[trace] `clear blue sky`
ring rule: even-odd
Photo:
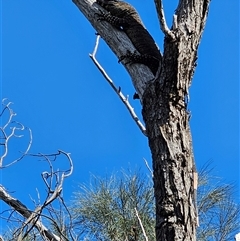
[[[1,8],[1,87],[0,98],[7,98],[14,103],[13,108],[17,113],[16,120],[31,128],[33,133],[33,141],[31,152],[53,153],[60,149],[70,153],[74,162],[74,174],[65,182],[64,199],[69,200],[78,183],[89,181],[90,173],[103,176],[130,166],[134,169],[137,165],[147,172],[143,158],[151,162],[151,157],[146,138],[141,133],[118,98],[105,81],[88,56],[93,50],[95,42],[95,31],[71,0],[43,0],[39,1],[27,0],[9,1],[5,0],[0,2]],[[223,178],[224,182],[239,184],[239,21],[239,4],[237,0],[218,0],[211,3],[208,20],[198,53],[198,64],[190,91],[190,103],[189,108],[192,114],[191,125],[196,163],[199,168],[211,159],[215,175]],[[1,170],[1,183],[23,202],[33,207],[29,195],[36,199],[36,187],[41,191],[42,200],[44,196],[44,187],[39,173],[47,166],[36,159],[27,158],[19,163],[6,169]],[[115,82],[117,86],[121,86],[124,93],[132,97],[134,91],[130,79],[123,67],[117,63],[117,59],[102,40],[97,55],[98,59]],[[129,0],[139,12],[145,25],[153,36],[162,50],[163,36],[160,30],[152,0],[142,6],[145,1]],[[12,142],[8,162],[23,149],[27,139],[20,139]],[[164,1],[167,20],[170,26],[173,13],[177,5],[176,1]],[[141,107],[138,101],[131,101],[137,113],[141,115]],[[59,167],[64,164],[59,161]]]

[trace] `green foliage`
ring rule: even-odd
[[[75,193],[74,206],[71,210],[74,216],[74,228],[77,229],[86,240],[119,241],[125,241],[146,240],[136,215],[135,209],[136,207],[147,236],[149,240],[155,240],[155,204],[152,183],[149,177],[143,176],[138,172],[133,174],[122,171],[122,177],[117,177],[117,175],[113,175],[109,178],[104,179],[93,176],[89,187],[85,185],[80,186],[81,190]],[[234,235],[239,227],[238,219],[240,212],[239,206],[233,202],[233,186],[228,184],[214,183],[213,179],[210,175],[211,169],[205,168],[199,173],[198,203],[199,220],[200,226],[197,230],[197,241],[218,241],[233,240]]]
[[[92,176],[90,185],[80,185],[80,189],[74,195],[73,205],[69,205],[69,212],[66,214],[61,205],[59,210],[53,207],[47,207],[51,218],[49,228],[63,240],[96,241],[145,241],[144,230],[149,241],[155,240],[155,204],[153,188],[151,178],[138,172],[133,173],[122,171],[121,174],[113,175],[108,178],[101,178]],[[234,240],[234,236],[238,231],[240,227],[238,220],[240,212],[240,206],[233,202],[233,186],[228,184],[224,184],[217,179],[210,176],[210,172],[209,168],[205,168],[199,174],[198,203],[199,222],[200,226],[197,230],[197,241],[223,241]],[[16,227],[3,237],[5,241],[16,241],[19,237],[19,227]],[[44,240],[40,236],[37,230],[33,229],[23,241],[34,240]],[[142,229],[137,214],[138,214],[144,229]]]
[[[155,224],[155,214],[153,189],[149,177],[142,177],[139,172],[130,175],[125,172],[122,172],[122,177],[120,178],[113,174],[110,178],[101,179],[92,175],[92,181],[90,187],[83,185],[80,186],[81,190],[75,194],[74,205],[72,212],[76,221],[74,226],[79,228],[79,230],[85,237],[87,236],[91,240],[110,240],[114,241],[135,240],[145,240],[135,211],[136,209],[143,225],[146,233],[150,240],[154,240],[155,236],[154,228]]]
[[[229,184],[225,184],[221,183],[217,177],[210,176],[210,171],[207,165],[205,168],[203,168],[199,174],[198,202],[198,210],[199,214],[200,226],[197,231],[197,240],[200,241],[221,241],[234,240],[234,236],[240,228],[239,220],[240,210],[240,205],[233,202],[234,186]]]

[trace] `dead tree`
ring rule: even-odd
[[[145,65],[139,64],[132,64],[130,65],[123,61],[124,66],[131,76],[132,82],[139,96],[142,107],[142,115],[147,129],[142,132],[146,133],[152,155],[153,174],[156,206],[156,237],[157,241],[168,240],[166,241],[186,240],[184,241],[196,240],[196,226],[198,225],[196,208],[195,203],[195,197],[197,182],[197,177],[192,147],[192,141],[189,123],[189,114],[187,110],[188,92],[193,76],[196,65],[197,55],[197,51],[207,18],[210,0],[201,0],[197,1],[189,0],[180,0],[174,15],[173,20],[172,27],[168,28],[165,20],[163,8],[161,0],[155,0],[156,9],[159,19],[160,27],[165,36],[163,53],[161,57],[161,61],[157,75],[154,77],[150,70]],[[98,21],[96,15],[103,11],[99,5],[93,0],[73,0],[73,1],[116,55],[120,58],[128,51],[133,52],[136,50],[130,40],[124,32],[118,30],[105,21]]]
[[[36,208],[31,210],[19,200],[12,196],[10,191],[6,190],[5,185],[0,184],[0,201],[2,201],[9,206],[9,210],[2,211],[0,215],[0,219],[5,219],[10,223],[18,226],[14,232],[11,232],[11,240],[15,240],[20,241],[25,240],[26,237],[35,240],[31,236],[41,236],[42,240],[61,241],[69,240],[66,236],[56,220],[62,213],[53,208],[52,204],[58,200],[61,208],[65,210],[68,216],[68,220],[71,220],[71,216],[61,194],[63,189],[63,184],[66,178],[72,174],[73,168],[73,163],[69,153],[60,150],[56,153],[48,154],[28,154],[32,143],[32,133],[30,129],[25,127],[24,125],[14,120],[16,114],[11,107],[12,103],[4,99],[2,102],[2,109],[0,113],[1,124],[0,129],[0,145],[2,151],[0,157],[0,169],[1,173],[10,166],[20,161],[27,156],[36,157],[41,160],[48,163],[50,171],[45,171],[41,173],[42,179],[45,185],[46,191],[46,196],[43,203],[34,201]],[[7,157],[12,148],[9,143],[11,139],[24,137],[23,131],[27,128],[29,136],[29,141],[25,150],[19,154],[19,157],[14,160],[8,161]],[[67,160],[68,166],[68,170],[55,170],[53,166],[53,162],[62,157]],[[72,240],[76,240],[70,226],[68,233]],[[54,227],[57,232],[57,234],[50,230],[48,226]],[[0,241],[5,239],[0,234]],[[40,198],[40,193],[37,194]]]

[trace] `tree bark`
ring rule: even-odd
[[[209,1],[180,1],[176,11],[175,24],[172,29],[176,39],[165,37],[162,70],[159,80],[148,86],[144,93],[143,100],[143,117],[146,124],[146,128],[153,160],[154,182],[154,186],[156,202],[156,240],[174,240],[196,240],[197,213],[195,209],[194,182],[196,170],[193,155],[191,134],[189,124],[189,117],[186,100],[196,64],[197,54],[198,47],[206,20],[209,5]]]
[[[131,52],[137,52],[137,51],[127,36],[123,31],[116,30],[113,26],[104,21],[98,21],[98,17],[94,14],[99,13],[98,8],[103,9],[97,4],[96,4],[94,0],[72,0],[96,30],[98,34],[102,37],[111,49],[116,55],[119,58],[127,53],[127,49]],[[131,77],[132,81],[137,93],[138,93],[141,101],[141,99],[147,84],[151,80],[155,78],[152,73],[148,67],[142,64],[126,64],[127,62],[126,60],[120,61],[124,66],[128,72]]]
[[[197,55],[197,51],[202,34],[206,21],[210,0],[180,0],[174,16],[174,22],[170,32],[165,30],[164,50],[162,60],[161,72],[158,77],[153,81],[152,75],[146,66],[137,64],[135,65],[125,66],[132,78],[133,84],[140,96],[142,107],[142,114],[146,125],[146,129],[152,156],[154,179],[154,185],[156,205],[156,241],[178,241],[183,240],[185,241],[196,240],[197,214],[195,204],[194,178],[196,171],[193,154],[191,134],[189,124],[189,114],[187,110],[187,106],[188,90],[190,86],[196,64]],[[92,6],[93,0],[72,0],[85,15],[95,28],[106,41],[117,56],[121,56],[128,48],[131,52],[134,48],[124,33],[117,30],[105,22],[98,22],[93,16],[97,10]],[[160,12],[161,8],[159,4],[161,0],[155,0],[161,26],[162,28],[162,16]],[[89,16],[89,11],[94,14]]]

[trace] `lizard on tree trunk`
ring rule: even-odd
[[[96,2],[108,12],[99,14],[99,20],[104,20],[108,22],[120,30],[123,30],[127,35],[137,50],[140,54],[139,56],[135,53],[128,53],[120,58],[121,61],[124,58],[129,58],[130,62],[141,63],[149,67],[149,68],[155,76],[158,70],[160,61],[162,57],[160,52],[154,40],[147,30],[144,26],[136,10],[129,4],[125,2],[117,0],[97,0]]]

